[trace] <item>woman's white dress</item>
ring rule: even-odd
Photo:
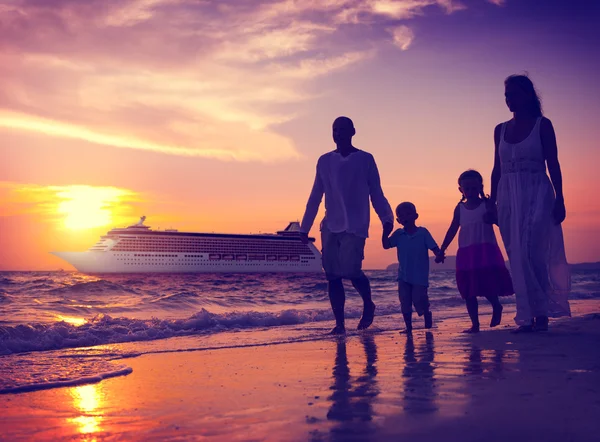
[[[514,144],[505,142],[506,122],[502,126],[499,150],[502,171],[498,189],[498,216],[500,231],[509,259],[511,272],[516,298],[517,311],[515,322],[519,325],[529,324],[532,318],[539,316],[558,317],[571,315],[568,300],[571,285],[570,272],[565,253],[562,228],[554,222],[553,213],[555,194],[551,182],[546,173],[546,166],[540,134],[541,116],[528,137],[519,143]]]

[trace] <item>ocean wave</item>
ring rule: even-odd
[[[148,302],[155,304],[166,304],[166,307],[180,307],[182,303],[189,304],[196,304],[200,297],[198,294],[190,291],[181,291],[183,292],[167,293],[169,294],[159,295]]]
[[[600,295],[600,290],[593,290],[589,291],[585,291],[573,292],[570,294],[570,299],[579,299],[583,300],[588,299],[595,299],[599,297]]]
[[[51,294],[66,294],[97,293],[103,293],[112,292],[129,293],[134,294],[138,292],[134,289],[120,284],[101,279],[95,281],[79,282],[74,284],[48,290]]]
[[[25,293],[34,293],[40,291],[49,291],[55,289],[55,284],[48,283],[44,282],[41,282],[37,283],[33,283],[25,285],[21,290],[20,288],[20,292]]]
[[[9,278],[5,277],[0,277],[0,286],[5,285],[11,285],[16,283],[16,282]]]
[[[34,360],[27,358],[21,361],[12,361],[12,363],[21,362],[20,366],[26,366],[28,370],[23,370],[17,373],[12,370],[5,371],[0,361],[0,372],[7,372],[11,374],[0,379],[0,394],[9,394],[29,392],[54,388],[80,386],[80,385],[96,383],[108,378],[127,375],[132,372],[132,368],[122,364],[116,364],[102,358],[88,359],[62,359],[55,356]]]
[[[328,285],[326,282],[321,282],[319,283],[318,283],[302,285],[299,287],[299,291],[302,292],[318,292],[322,293],[327,291]]]
[[[213,313],[204,309],[185,319],[160,319],[154,318],[145,320],[122,317],[114,318],[108,315],[98,315],[79,326],[63,322],[48,324],[37,324],[0,327],[0,355],[6,355],[27,352],[33,352],[139,341],[145,341],[163,339],[174,337],[206,334],[238,329],[265,328],[333,320],[330,308],[312,310],[289,309],[278,312],[267,312],[249,311],[243,312]],[[399,304],[379,306],[377,310],[378,316],[399,313]],[[346,318],[359,318],[363,312],[361,308],[347,308]]]

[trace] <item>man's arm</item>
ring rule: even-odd
[[[306,207],[304,215],[302,220],[300,229],[302,233],[308,235],[313,224],[321,203],[324,192],[324,188],[319,171],[319,164],[318,162],[314,183]]]
[[[385,196],[381,187],[380,177],[377,166],[373,157],[371,157],[372,161],[369,171],[368,180],[369,192],[372,204],[386,231],[390,232],[393,228],[393,222],[394,218],[392,210],[388,201]]]
[[[385,229],[384,230],[382,236],[382,245],[384,249],[388,249],[392,248],[396,246],[396,237],[393,233],[390,237],[390,232]]]

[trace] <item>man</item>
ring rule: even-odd
[[[370,282],[362,270],[365,242],[368,235],[370,212],[369,197],[383,225],[384,232],[389,235],[393,228],[393,214],[390,206],[382,191],[377,166],[372,155],[353,146],[352,139],[356,132],[352,120],[346,117],[339,117],[334,121],[332,129],[336,149],[321,156],[317,163],[315,180],[301,225],[302,239],[306,242],[324,193],[326,213],[321,225],[322,251],[322,260],[328,283],[329,296],[336,323],[332,334],[345,334],[344,308],[345,294],[342,279],[349,279],[362,298],[364,305],[362,317],[358,325],[359,330],[368,328],[373,322],[375,306],[371,298]]]

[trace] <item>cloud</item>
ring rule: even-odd
[[[393,44],[402,50],[408,49],[415,35],[405,22],[426,12],[427,8],[438,7],[449,13],[462,9],[462,3],[453,0],[268,0],[255,2],[167,0],[14,0],[0,6],[0,126],[12,130],[43,133],[48,136],[79,139],[112,147],[136,149],[166,154],[246,161],[279,161],[300,157],[292,141],[277,133],[277,125],[295,119],[300,108],[314,97],[314,84],[319,78],[341,72],[376,55],[379,45]],[[378,29],[391,29],[388,35]]]
[[[194,137],[199,139],[194,147],[189,147],[185,145],[169,144],[166,139],[163,143],[148,141],[150,137],[142,138],[128,136],[124,133],[111,134],[94,131],[81,126],[17,114],[0,113],[0,127],[18,130],[30,131],[58,137],[84,140],[92,143],[122,148],[128,148],[181,156],[214,158],[222,160],[239,160],[243,161],[256,160],[268,161],[284,159],[297,156],[293,146],[283,137],[273,133],[253,130],[247,126],[236,124],[221,124],[222,130],[216,133],[211,133],[214,128],[207,131],[193,124],[186,125],[181,122],[174,122],[170,129],[176,132],[171,138],[180,138],[188,132],[190,143]],[[202,138],[197,135],[203,133]]]
[[[506,2],[506,0],[487,0],[488,2],[493,4],[497,6],[504,6]]]
[[[402,50],[407,50],[413,41],[414,35],[413,31],[408,27],[404,25],[399,26],[391,30],[392,35],[394,44]]]

